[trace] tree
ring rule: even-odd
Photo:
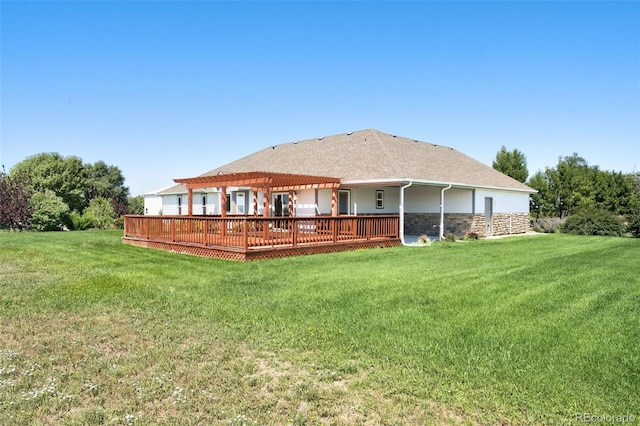
[[[0,174],[0,228],[6,228],[14,230],[22,230],[28,228],[30,225],[32,210],[29,204],[30,195],[26,183],[21,178],[9,178],[3,170]]]
[[[128,213],[138,215],[144,214],[144,196],[140,195],[135,197],[130,197],[128,200]]]
[[[543,216],[553,216],[563,218],[585,209],[595,209],[609,212],[616,215],[626,215],[633,212],[640,201],[634,177],[617,172],[603,171],[596,166],[589,166],[585,159],[575,153],[570,156],[561,157],[555,168],[548,168],[543,172],[536,173],[526,184],[537,190],[538,194],[533,194],[530,199],[530,211],[538,217]]]
[[[83,217],[90,217],[92,220],[93,226],[100,229],[106,229],[112,224],[116,214],[111,201],[102,197],[92,198],[89,206],[84,211]]]
[[[110,200],[117,216],[124,215],[127,211],[129,189],[124,184],[125,180],[119,167],[107,165],[104,161],[99,161],[93,164],[89,164],[85,165],[88,178],[88,183],[86,195],[87,201],[99,197]]]
[[[115,166],[108,165],[103,161],[99,161],[93,164],[85,163],[78,157],[64,157],[57,153],[42,153],[28,158],[17,164],[10,170],[10,175],[24,179],[30,189],[34,192],[52,191],[68,205],[71,211],[82,213],[93,198],[101,197],[110,200],[117,214],[121,215],[126,213],[129,190],[124,184],[125,180],[120,169]]]
[[[32,228],[39,231],[49,231],[64,230],[65,223],[69,221],[69,208],[62,198],[57,196],[53,191],[47,189],[43,192],[35,193],[30,200],[30,205],[33,210],[31,221]]]
[[[523,153],[516,149],[512,151],[507,151],[506,147],[502,146],[500,150],[496,155],[496,159],[493,162],[492,167],[497,170],[521,182],[525,182],[528,176],[528,172],[526,158]]]
[[[15,178],[24,180],[34,193],[38,192],[43,193],[49,190],[59,197],[73,211],[81,212],[87,206],[86,189],[88,182],[86,170],[80,158],[72,156],[66,158],[57,153],[42,153],[28,158],[17,164],[10,171],[10,176]]]

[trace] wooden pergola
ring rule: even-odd
[[[188,192],[188,215],[193,216],[193,190],[214,187],[221,187],[221,216],[226,218],[226,203],[227,187],[249,187],[253,193],[254,215],[258,210],[258,191],[263,191],[263,217],[269,217],[270,207],[270,193],[289,191],[289,211],[293,212],[294,191],[305,189],[332,189],[332,216],[338,216],[338,189],[341,179],[333,177],[253,171],[203,176],[190,178],[174,179],[176,183],[184,184]]]

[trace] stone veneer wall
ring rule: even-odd
[[[460,238],[471,232],[475,232],[480,236],[485,236],[485,214],[478,214],[448,213],[444,215],[444,235],[453,234]],[[520,234],[530,231],[530,219],[528,213],[497,213],[493,215],[493,235],[499,235]],[[404,230],[405,234],[414,235],[426,234],[429,235],[439,235],[439,231],[440,213],[406,213],[405,217]]]

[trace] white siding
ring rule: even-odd
[[[297,202],[295,208],[295,216],[314,216],[316,213],[316,208],[315,189],[308,189],[297,191]],[[329,196],[330,198],[330,191]]]
[[[145,215],[157,215],[161,214],[163,207],[163,200],[161,196],[153,195],[145,195],[144,198],[144,211],[143,211]]]
[[[399,188],[395,187],[356,187],[352,188],[345,188],[350,190],[351,207],[350,211],[355,214],[361,215],[366,214],[397,214],[399,210]],[[376,208],[376,191],[383,191],[383,208]]]
[[[477,189],[475,194],[476,200],[476,213],[484,214],[485,205],[484,201],[485,197],[489,197],[493,198],[493,213],[529,213],[529,194],[520,192],[508,191],[493,190]]]
[[[317,206],[320,214],[327,215],[331,215],[331,205],[332,189],[318,189],[317,192],[318,193],[317,198]]]

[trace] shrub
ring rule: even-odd
[[[94,219],[95,219],[92,215],[85,213],[83,216],[76,212],[72,212],[70,216],[71,226],[72,224],[72,229],[77,230],[83,230],[91,228],[94,226]]]
[[[67,204],[51,190],[47,190],[44,192],[35,193],[30,200],[30,206],[33,210],[31,224],[32,228],[38,231],[50,231],[63,230],[67,221],[69,220],[69,208]]]
[[[466,235],[465,239],[468,240],[478,240],[479,236],[480,235],[476,232],[470,232]]]
[[[557,218],[539,218],[532,221],[531,224],[532,229],[534,232],[547,233],[553,233],[558,232],[559,228],[564,221],[563,219]]]
[[[640,210],[636,210],[626,216],[627,222],[627,231],[631,233],[635,237],[640,238]]]
[[[580,235],[622,236],[625,234],[625,227],[621,219],[612,213],[607,211],[592,208],[582,210],[568,217],[564,224],[560,228],[561,232]]]
[[[93,226],[99,229],[105,229],[111,226],[115,217],[115,210],[111,201],[101,197],[98,197],[91,200],[89,205],[85,210],[83,216],[89,216],[93,218]]]
[[[121,216],[113,220],[113,226],[118,229],[124,229],[124,216]]]
[[[456,236],[454,234],[450,233],[448,233],[445,237],[444,241],[447,242],[455,242],[456,240]]]

